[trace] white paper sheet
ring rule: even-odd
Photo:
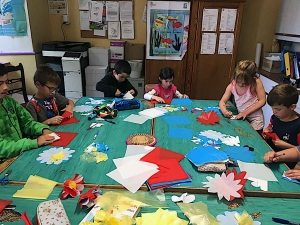
[[[234,34],[232,33],[221,33],[219,37],[219,41],[218,54],[232,54],[233,52],[234,36]]]
[[[126,93],[123,97],[123,99],[128,100],[130,100],[134,98],[134,97],[129,91],[127,92]]]
[[[124,119],[124,121],[138,124],[142,124],[148,120],[149,118],[139,115],[131,114],[131,115]]]
[[[54,137],[54,141],[56,141],[60,139],[60,135],[59,137],[56,133],[53,132],[53,133],[48,134],[53,137]]]
[[[119,2],[115,1],[106,1],[106,20],[109,21],[119,21]]]
[[[151,108],[153,109],[147,109],[139,112],[139,115],[152,119],[163,115],[165,114],[164,112],[155,108]]]
[[[144,8],[143,14],[142,17],[142,22],[146,23],[147,21],[147,3]]]
[[[264,180],[251,177],[248,177],[248,180],[252,181],[251,184],[251,185],[255,187],[259,187],[260,189],[264,191],[268,191],[268,181]]]
[[[203,9],[202,27],[202,31],[216,31],[218,15],[218,9]]]
[[[120,1],[120,20],[123,21],[131,21],[133,18],[132,1]]]
[[[201,54],[215,54],[216,41],[216,37],[217,37],[216,33],[202,33],[202,37],[201,50]]]
[[[127,145],[127,147],[126,152],[124,157],[132,156],[137,155],[145,155],[150,152],[154,149],[156,148],[154,147],[138,145]]]
[[[120,39],[120,22],[108,22],[108,39]]]
[[[90,15],[89,11],[80,11],[80,30],[91,30],[90,27],[89,19]]]
[[[94,35],[97,36],[106,36],[106,29],[94,29]]]
[[[103,3],[99,1],[92,1],[90,4],[90,21],[98,22],[102,22],[103,5]]]
[[[146,162],[140,161],[131,161],[117,168],[118,169],[120,174],[123,179],[127,179],[138,175],[141,174],[145,173],[149,171],[153,171],[158,169],[158,166],[154,164]]]
[[[117,168],[122,166],[130,162],[136,161],[134,162],[141,161],[139,160],[147,154],[141,154],[143,153],[139,154],[138,154],[130,156],[119,158],[113,159],[113,161],[114,163]]]
[[[92,1],[90,0],[78,0],[79,10],[89,10],[89,3]]]
[[[220,27],[220,31],[232,31],[233,33],[235,26],[237,12],[237,9],[229,9],[223,8],[221,12],[221,18]]]
[[[122,39],[134,39],[134,21],[132,20],[130,21],[121,21],[121,33]]]
[[[247,172],[246,177],[247,178],[251,177],[267,181],[278,181],[271,169],[264,164],[252,163],[248,163],[237,160],[239,166],[241,171],[245,171]]]

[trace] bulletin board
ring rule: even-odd
[[[109,38],[108,33],[108,28],[107,30],[108,24],[108,23],[106,20],[106,7],[107,7],[104,3],[109,2],[119,2],[120,5],[120,2],[132,2],[132,17],[133,29],[133,33],[135,33],[134,30],[134,0],[120,0],[116,1],[112,0],[103,1],[99,0],[93,0],[90,2],[103,2],[103,11],[102,16],[102,21],[106,21],[103,23],[95,24],[95,26],[98,26],[100,34],[101,32],[102,34],[101,29],[103,29],[105,25],[106,27],[106,31],[104,36],[95,35],[94,32],[94,30],[82,30],[82,26],[80,24],[80,29],[82,39],[83,38],[94,38],[118,40],[124,40],[130,39],[132,40],[136,37],[130,38],[122,38],[124,37],[116,38]],[[79,4],[80,19],[80,23],[81,21],[82,16],[88,17],[87,16],[87,15],[90,11],[86,7],[84,11],[82,7],[81,9]],[[120,33],[122,33],[121,30],[122,29],[121,26],[122,21],[119,20],[115,22],[119,22],[119,25]],[[123,23],[125,22],[124,20]]]

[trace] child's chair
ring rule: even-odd
[[[157,84],[146,84],[145,87],[145,93],[147,93],[153,89]]]

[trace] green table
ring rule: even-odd
[[[212,195],[203,195],[197,194],[195,202],[201,201],[207,205],[210,213],[216,216],[223,213],[225,211],[234,211],[238,210],[241,211],[245,210],[249,213],[260,212],[262,213],[258,220],[263,224],[277,224],[272,221],[271,217],[276,217],[285,218],[295,222],[300,222],[297,208],[299,208],[300,200],[294,199],[273,199],[265,198],[247,197],[243,200],[238,202],[242,205],[237,209],[228,210],[228,203],[225,201],[218,201],[216,196]],[[17,205],[16,211],[23,213],[25,210],[34,225],[36,223],[36,211],[38,204],[45,200],[38,200],[14,198],[10,197],[23,186],[12,186],[8,185],[6,186],[0,186],[1,199],[9,200],[13,200],[13,204]],[[71,224],[78,224],[84,217],[87,213],[87,209],[80,209],[77,205],[78,197],[67,199],[62,201],[67,214],[70,220]],[[177,205],[170,200],[173,193],[167,193],[166,198],[168,209],[177,211],[179,217],[183,219],[188,220],[183,214]],[[61,188],[55,188],[47,200],[57,199],[60,196]],[[155,212],[158,208],[142,208],[138,216],[141,216],[141,213]],[[12,224],[19,225],[24,224],[23,221],[19,221]],[[7,225],[13,223],[2,223]]]

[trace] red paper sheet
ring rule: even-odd
[[[147,154],[143,157],[142,156],[141,161],[150,162],[150,163],[154,163],[161,160],[173,159],[177,161],[178,162],[182,160],[185,156],[182,154],[169,150],[160,147],[156,147],[156,148]]]
[[[58,126],[70,124],[79,122],[79,121],[76,117],[72,117],[70,118],[64,118],[60,124],[58,124]]]
[[[157,100],[151,100],[151,104],[171,104],[172,100],[172,98],[166,98],[168,99],[163,98],[163,99],[165,102],[166,103],[162,103],[155,101]]]
[[[4,208],[12,203],[12,201],[10,200],[4,200],[0,199],[0,212],[4,210]]]
[[[71,141],[75,138],[78,133],[72,132],[54,132],[61,137],[60,138],[60,139],[50,144],[50,146],[56,146],[65,147],[69,145]]]
[[[273,140],[279,140],[279,138],[276,133],[266,132],[261,133],[267,137],[271,138]]]

